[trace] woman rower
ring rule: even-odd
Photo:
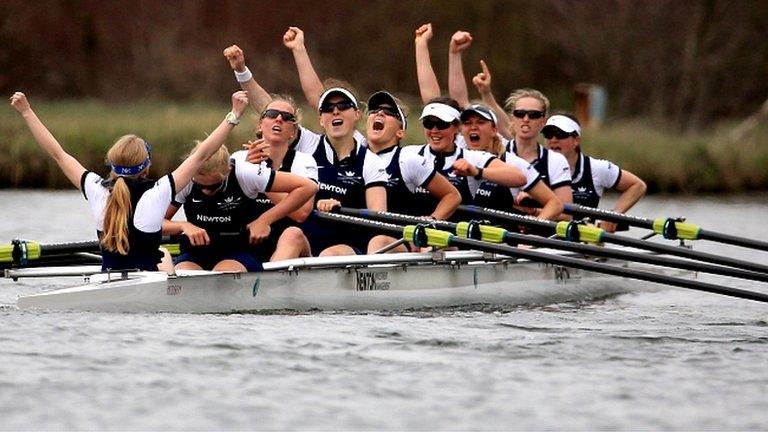
[[[461,202],[461,196],[457,189],[442,175],[438,175],[434,165],[426,162],[425,158],[412,152],[404,152],[400,144],[407,126],[406,114],[396,97],[385,91],[379,91],[370,96],[367,103],[368,109],[368,116],[366,124],[366,133],[368,140],[368,148],[387,163],[387,208],[392,212],[444,220],[449,218]],[[395,241],[391,236],[379,235],[370,240],[368,248],[369,252],[377,251]],[[417,204],[416,188],[428,191],[436,202],[434,208],[426,208]],[[399,246],[391,251],[407,251],[407,246]],[[430,210],[425,214],[423,210]]]
[[[499,133],[509,140],[504,140],[505,150],[521,158],[535,167],[544,182],[554,193],[562,203],[571,203],[571,176],[567,161],[557,153],[550,152],[537,142],[538,135],[544,125],[549,108],[549,100],[539,91],[532,89],[520,89],[513,92],[506,100],[507,113],[496,102],[490,90],[491,76],[486,64],[481,61],[483,71],[473,78],[473,83],[477,88],[486,104],[496,114]],[[450,96],[468,104],[468,99],[462,64],[462,52],[471,47],[472,37],[468,32],[456,31],[451,39],[449,49],[449,86]],[[439,87],[430,63],[428,42],[432,35],[431,26],[424,25],[417,32],[417,67],[419,71],[419,83],[422,88],[422,97],[428,96]],[[527,193],[523,192],[518,195],[517,201],[521,204],[527,204],[534,208],[537,204],[526,201]],[[525,211],[539,215],[541,210],[532,208]],[[460,140],[458,145],[466,145]]]
[[[567,114],[558,114],[550,117],[543,128],[542,133],[549,149],[562,154],[568,161],[572,175],[573,203],[597,209],[601,197],[605,189],[612,189],[621,193],[612,210],[623,214],[627,211],[644,196],[647,186],[639,177],[609,161],[588,156],[581,151],[581,128],[575,117]],[[600,226],[608,232],[614,232],[617,224],[601,220]]]
[[[514,206],[523,192],[538,202],[541,208],[536,216],[543,219],[554,219],[562,213],[563,205],[548,186],[541,180],[541,176],[532,165],[505,149],[497,130],[497,116],[486,106],[482,104],[474,104],[469,106],[461,113],[462,133],[466,145],[469,149],[489,152],[508,164],[516,167],[526,174],[527,182],[522,188],[513,188],[503,187],[493,182],[485,180],[481,182],[475,195],[473,203],[478,206],[509,212],[515,212]]]
[[[272,231],[272,225],[296,211],[312,198],[317,189],[317,184],[308,178],[272,169],[265,163],[257,165],[246,162],[246,151],[240,151],[230,157],[227,148],[223,146],[202,165],[189,184],[177,194],[167,211],[163,227],[164,234],[184,234],[186,239],[181,244],[182,254],[176,258],[176,269],[199,269],[242,272],[261,270],[263,262],[274,252],[274,246],[264,242],[269,239]],[[288,194],[275,205],[265,208],[256,201],[258,196],[267,192]],[[183,204],[186,221],[172,221],[171,219]]]
[[[408,146],[403,149],[403,153],[408,152],[418,153],[434,166],[437,171],[448,179],[460,193],[463,204],[471,204],[481,182],[487,180],[509,188],[524,186],[528,182],[525,174],[519,169],[503,162],[490,153],[460,148],[455,143],[460,123],[460,113],[458,104],[454,99],[444,97],[430,100],[424,108],[420,117],[424,130],[427,143],[419,146]],[[435,207],[435,201],[425,190],[418,188],[416,193],[421,195],[416,201],[418,207],[417,212],[425,212]]]
[[[283,37],[284,45],[293,52],[303,87],[310,103],[318,108],[320,123],[326,134],[318,134],[301,126],[293,143],[295,149],[312,155],[317,164],[320,189],[316,197],[316,208],[321,211],[329,211],[333,208],[341,205],[378,211],[386,210],[386,168],[383,162],[363,145],[364,137],[355,128],[355,123],[361,116],[356,97],[350,89],[337,85],[325,89],[312,68],[303,40],[303,32],[295,27],[290,27]],[[311,217],[302,225],[302,230],[309,240],[314,255],[327,256],[365,253],[371,235],[356,229],[335,230],[315,217]],[[248,76],[237,78],[245,86],[254,81],[252,75]],[[249,151],[249,160],[259,157],[252,147]]]
[[[163,216],[174,195],[186,186],[200,167],[224,142],[248,104],[247,93],[240,90],[232,95],[232,109],[214,131],[172,172],[155,181],[147,178],[151,160],[150,146],[145,140],[135,135],[126,135],[118,139],[107,152],[107,162],[111,169],[109,177],[105,179],[83,167],[81,163],[66,151],[36,115],[23,92],[16,92],[10,97],[11,104],[23,118],[38,144],[54,159],[70,182],[82,192],[89,203],[96,226],[102,252],[102,270],[135,269],[153,271],[159,270],[174,272],[169,258],[159,267],[163,254],[160,250]]]

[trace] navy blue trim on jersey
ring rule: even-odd
[[[129,251],[125,256],[115,251],[109,251],[102,249],[102,270],[124,270],[135,269],[149,271],[156,271],[163,255],[159,250],[162,239],[162,230],[148,233],[136,229],[134,222],[135,210],[142,195],[154,187],[156,181],[148,179],[136,179],[123,177],[130,193],[131,209],[128,222],[128,231]],[[103,236],[103,231],[97,231],[100,240]]]
[[[595,208],[599,206],[600,197],[596,190],[592,176],[590,157],[579,157],[575,170],[574,170],[577,176],[580,171],[582,177],[571,185],[572,189],[573,203],[588,207]]]
[[[558,188],[571,185],[571,180],[565,180],[556,184],[552,184],[549,175],[549,152],[550,150],[542,146],[537,143],[538,153],[537,159],[531,163],[540,175],[540,177],[550,189],[554,190]],[[507,144],[507,151],[518,155],[517,151],[516,142],[513,140]]]
[[[257,202],[246,195],[239,183],[234,160],[230,160],[230,172],[227,178],[225,187],[213,195],[207,195],[198,187],[194,183],[183,205],[187,220],[194,225],[205,229],[211,239],[211,244],[203,246],[192,246],[185,235],[180,243],[181,251],[189,256],[206,257],[205,262],[193,261],[204,268],[210,270],[213,266],[202,265],[208,262],[218,262],[229,257],[236,252],[240,252],[252,255],[255,259],[260,253],[261,245],[250,245],[247,225],[258,218],[261,214]]]
[[[349,156],[340,160],[334,148],[327,141],[325,135],[321,135],[313,156],[318,166],[318,177],[319,189],[315,197],[315,203],[322,199],[336,199],[345,207],[360,208],[368,208],[365,193],[368,187],[385,186],[386,182],[376,182],[366,186],[363,174],[366,153],[368,149],[355,144]],[[309,241],[313,255],[317,255],[328,247],[341,244],[349,245],[359,253],[367,250],[367,244],[374,234],[361,228],[353,227],[346,227],[339,229],[339,225],[318,219],[313,212],[302,225],[302,229]],[[326,144],[333,153],[333,161],[329,160],[326,153]]]

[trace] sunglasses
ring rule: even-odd
[[[288,122],[295,123],[297,120],[295,114],[288,112],[275,109],[267,109],[262,113],[261,118],[277,119],[278,116],[282,117],[283,121]]]
[[[539,119],[544,117],[544,111],[534,110],[528,110],[516,109],[512,111],[512,115],[517,118],[522,119],[527,115],[531,120]]]
[[[391,107],[383,106],[381,106],[376,108],[368,110],[368,114],[371,115],[381,112],[388,116],[393,117],[400,119],[400,115],[396,109]]]
[[[355,107],[354,103],[350,101],[341,101],[336,103],[329,102],[325,102],[320,106],[319,111],[322,113],[331,113],[334,111],[334,107],[340,111],[344,111]]]
[[[572,137],[576,136],[575,133],[566,132],[560,129],[550,128],[542,132],[543,135],[547,140],[555,138],[559,140],[563,140]]]
[[[445,130],[452,126],[453,123],[443,121],[438,119],[434,119],[426,118],[422,122],[424,129],[429,130],[433,130],[431,129],[436,128],[439,130]]]
[[[223,188],[226,182],[225,180],[220,182],[208,185],[204,185],[193,181],[194,185],[198,188],[203,191],[206,191],[217,192]]]

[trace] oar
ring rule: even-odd
[[[68,265],[94,263],[101,262],[97,256],[101,253],[98,240],[55,243],[46,244],[33,241],[15,239],[10,244],[0,245],[0,268],[23,267],[36,267],[48,265]],[[179,255],[179,236],[165,236],[163,240],[163,245],[173,255]]]
[[[561,222],[557,223],[528,216],[521,215],[485,208],[461,205],[459,210],[478,218],[491,218],[495,220],[541,228],[547,228],[555,231],[558,237],[573,241],[582,241],[590,243],[598,243],[602,242],[637,248],[663,254],[670,255],[763,273],[768,273],[768,266],[756,263],[708,253],[695,251],[688,248],[657,243],[611,234],[599,228],[573,222]]]
[[[485,225],[474,222],[462,222],[456,223],[444,221],[431,220],[407,215],[385,212],[380,212],[342,207],[336,211],[346,215],[374,219],[397,224],[414,224],[425,223],[436,228],[447,230],[461,236],[493,243],[509,242],[515,245],[521,243],[542,247],[580,253],[586,255],[640,262],[653,265],[668,267],[764,282],[768,282],[768,274],[692,261],[659,256],[560,240],[511,232],[502,228]]]
[[[432,246],[437,247],[459,246],[477,250],[501,254],[516,258],[521,258],[536,262],[562,266],[605,274],[635,279],[735,297],[763,302],[768,302],[768,295],[736,288],[726,287],[628,268],[618,267],[596,262],[571,257],[561,256],[499,244],[490,243],[479,240],[458,237],[446,231],[429,228],[424,225],[412,225],[404,226],[340,214],[318,212],[317,216],[321,219],[365,227],[402,237],[420,247]]]
[[[667,239],[696,240],[707,240],[759,250],[768,251],[768,242],[706,230],[694,224],[688,223],[672,218],[665,218],[649,219],[602,209],[586,207],[576,204],[564,204],[564,212],[576,216],[587,216],[592,218],[615,222],[625,223],[632,226],[649,229]]]

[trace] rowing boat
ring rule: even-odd
[[[73,310],[113,312],[225,313],[294,310],[370,310],[385,311],[473,305],[477,304],[507,306],[530,304],[545,304],[601,298],[638,289],[653,289],[657,284],[566,267],[476,251],[441,251],[432,253],[408,253],[295,259],[265,264],[263,273],[231,273],[207,271],[180,271],[175,275],[158,272],[99,273],[98,267],[42,268],[6,270],[6,278],[80,276],[85,281],[78,285],[21,296],[16,304],[22,309]],[[648,267],[638,263],[615,260],[600,260],[621,267]],[[539,249],[543,253],[574,256],[560,251]],[[692,274],[681,270],[663,269],[670,274]]]

